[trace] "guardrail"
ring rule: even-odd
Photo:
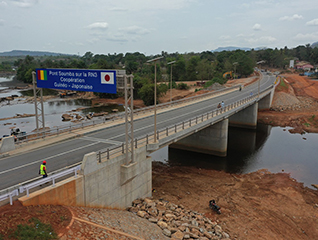
[[[44,184],[52,181],[53,188],[55,185],[55,180],[62,177],[72,173],[74,172],[75,173],[75,177],[77,177],[77,171],[81,169],[81,165],[74,167],[65,171],[59,173],[42,179],[26,185],[24,186],[19,187],[19,192],[22,193],[26,191],[27,193],[28,198],[29,196],[29,190],[36,187],[40,186]]]
[[[81,165],[79,165],[63,171],[62,171],[42,179],[34,181],[34,182],[17,187],[17,189],[12,190],[5,194],[1,195],[0,196],[0,202],[5,200],[10,199],[10,205],[12,205],[12,199],[13,197],[23,193],[26,192],[26,193],[29,198],[29,193],[30,189],[38,187],[49,182],[53,182],[52,183],[53,188],[55,185],[56,179],[67,176],[68,175],[74,173],[76,178],[77,176],[77,172],[81,169]]]
[[[5,200],[9,198],[10,200],[10,205],[12,205],[12,199],[14,196],[18,196],[19,194],[18,190],[16,189],[6,194],[0,196],[0,202]]]
[[[258,95],[250,96],[245,98],[228,105],[221,109],[217,109],[201,115],[195,117],[168,127],[158,130],[156,135],[158,140],[160,139],[176,133],[182,131],[187,128],[203,122],[211,118],[215,117],[232,109],[250,102],[258,100]],[[108,148],[102,149],[98,151],[96,156],[98,161],[101,162],[101,159],[106,157],[107,160],[116,155],[125,153],[125,144],[123,143],[119,145]],[[143,136],[139,138],[134,138],[134,146],[135,148],[146,145],[150,143],[154,143],[154,132]],[[264,93],[274,86],[270,86],[264,90],[260,92],[260,94]]]
[[[111,114],[96,120],[91,120],[91,121],[72,124],[68,126],[58,126],[51,129],[45,130],[41,130],[36,132],[28,133],[26,135],[19,137],[15,143],[17,144],[34,140],[64,133],[68,132],[72,132],[74,130],[82,129],[86,127],[89,127],[105,123],[110,120],[114,121],[118,119],[123,119],[125,116],[125,112],[115,114]],[[159,104],[157,106],[157,110],[163,109],[172,106],[174,106],[189,102],[206,98],[223,93],[229,92],[240,88],[240,85],[232,87],[218,90],[199,95],[170,102]],[[143,108],[134,110],[134,114],[138,115],[139,114],[143,114],[154,110],[154,106],[150,106]]]

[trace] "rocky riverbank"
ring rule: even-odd
[[[152,200],[147,198],[145,199],[137,199],[132,203],[132,207],[128,208],[128,211],[135,213],[140,217],[147,219],[150,222],[158,225],[162,230],[163,234],[174,239],[195,239],[208,240],[227,239],[230,237],[226,232],[222,231],[222,227],[215,222],[206,217],[202,214],[197,212],[186,209],[183,205],[176,205],[176,204],[161,200]]]

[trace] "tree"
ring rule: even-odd
[[[197,73],[196,68],[200,59],[200,58],[196,56],[192,56],[188,62],[187,61],[186,68],[186,81],[193,81],[197,80]]]

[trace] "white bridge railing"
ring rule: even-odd
[[[12,205],[12,199],[14,196],[18,196],[19,194],[18,189],[16,189],[8,193],[1,195],[0,196],[0,202],[5,200],[9,198],[10,200],[10,205]]]
[[[78,171],[81,170],[81,165],[79,165],[63,171],[62,171],[42,179],[34,181],[34,182],[20,186],[17,186],[16,189],[7,192],[7,193],[0,195],[0,202],[5,200],[10,199],[10,205],[12,205],[12,201],[13,197],[18,196],[23,193],[26,192],[27,196],[29,197],[30,188],[31,189],[41,186],[47,183],[52,182],[52,187],[54,187],[57,179],[67,176],[73,173],[75,174],[75,177],[77,177]]]
[[[110,120],[115,121],[113,120],[122,119],[126,116],[124,112],[108,115],[98,119],[92,119],[91,121],[71,124],[68,126],[59,126],[51,128],[52,129],[42,130],[35,132],[28,133],[22,136],[17,138],[16,144],[18,144],[34,140],[64,133],[93,126],[100,124],[103,124]],[[240,85],[222,89],[191,97],[177,100],[172,102],[162,103],[157,105],[157,110],[167,108],[171,106],[175,106],[181,104],[198,100],[206,98],[220,94],[224,94],[240,88]],[[142,114],[153,111],[154,106],[150,106],[143,108],[134,110],[134,114],[139,115],[137,114]]]

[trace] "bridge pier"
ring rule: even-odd
[[[270,108],[272,103],[274,94],[274,90],[272,90],[268,95],[259,100],[258,104],[258,108],[259,110],[268,109]]]
[[[170,145],[169,147],[184,150],[197,152],[207,154],[219,156],[224,157],[227,153],[228,131],[228,119],[226,119],[200,131],[178,141]]]
[[[230,126],[237,127],[252,129],[256,129],[257,125],[258,104],[258,103],[256,103],[240,111],[233,115],[229,117]]]

